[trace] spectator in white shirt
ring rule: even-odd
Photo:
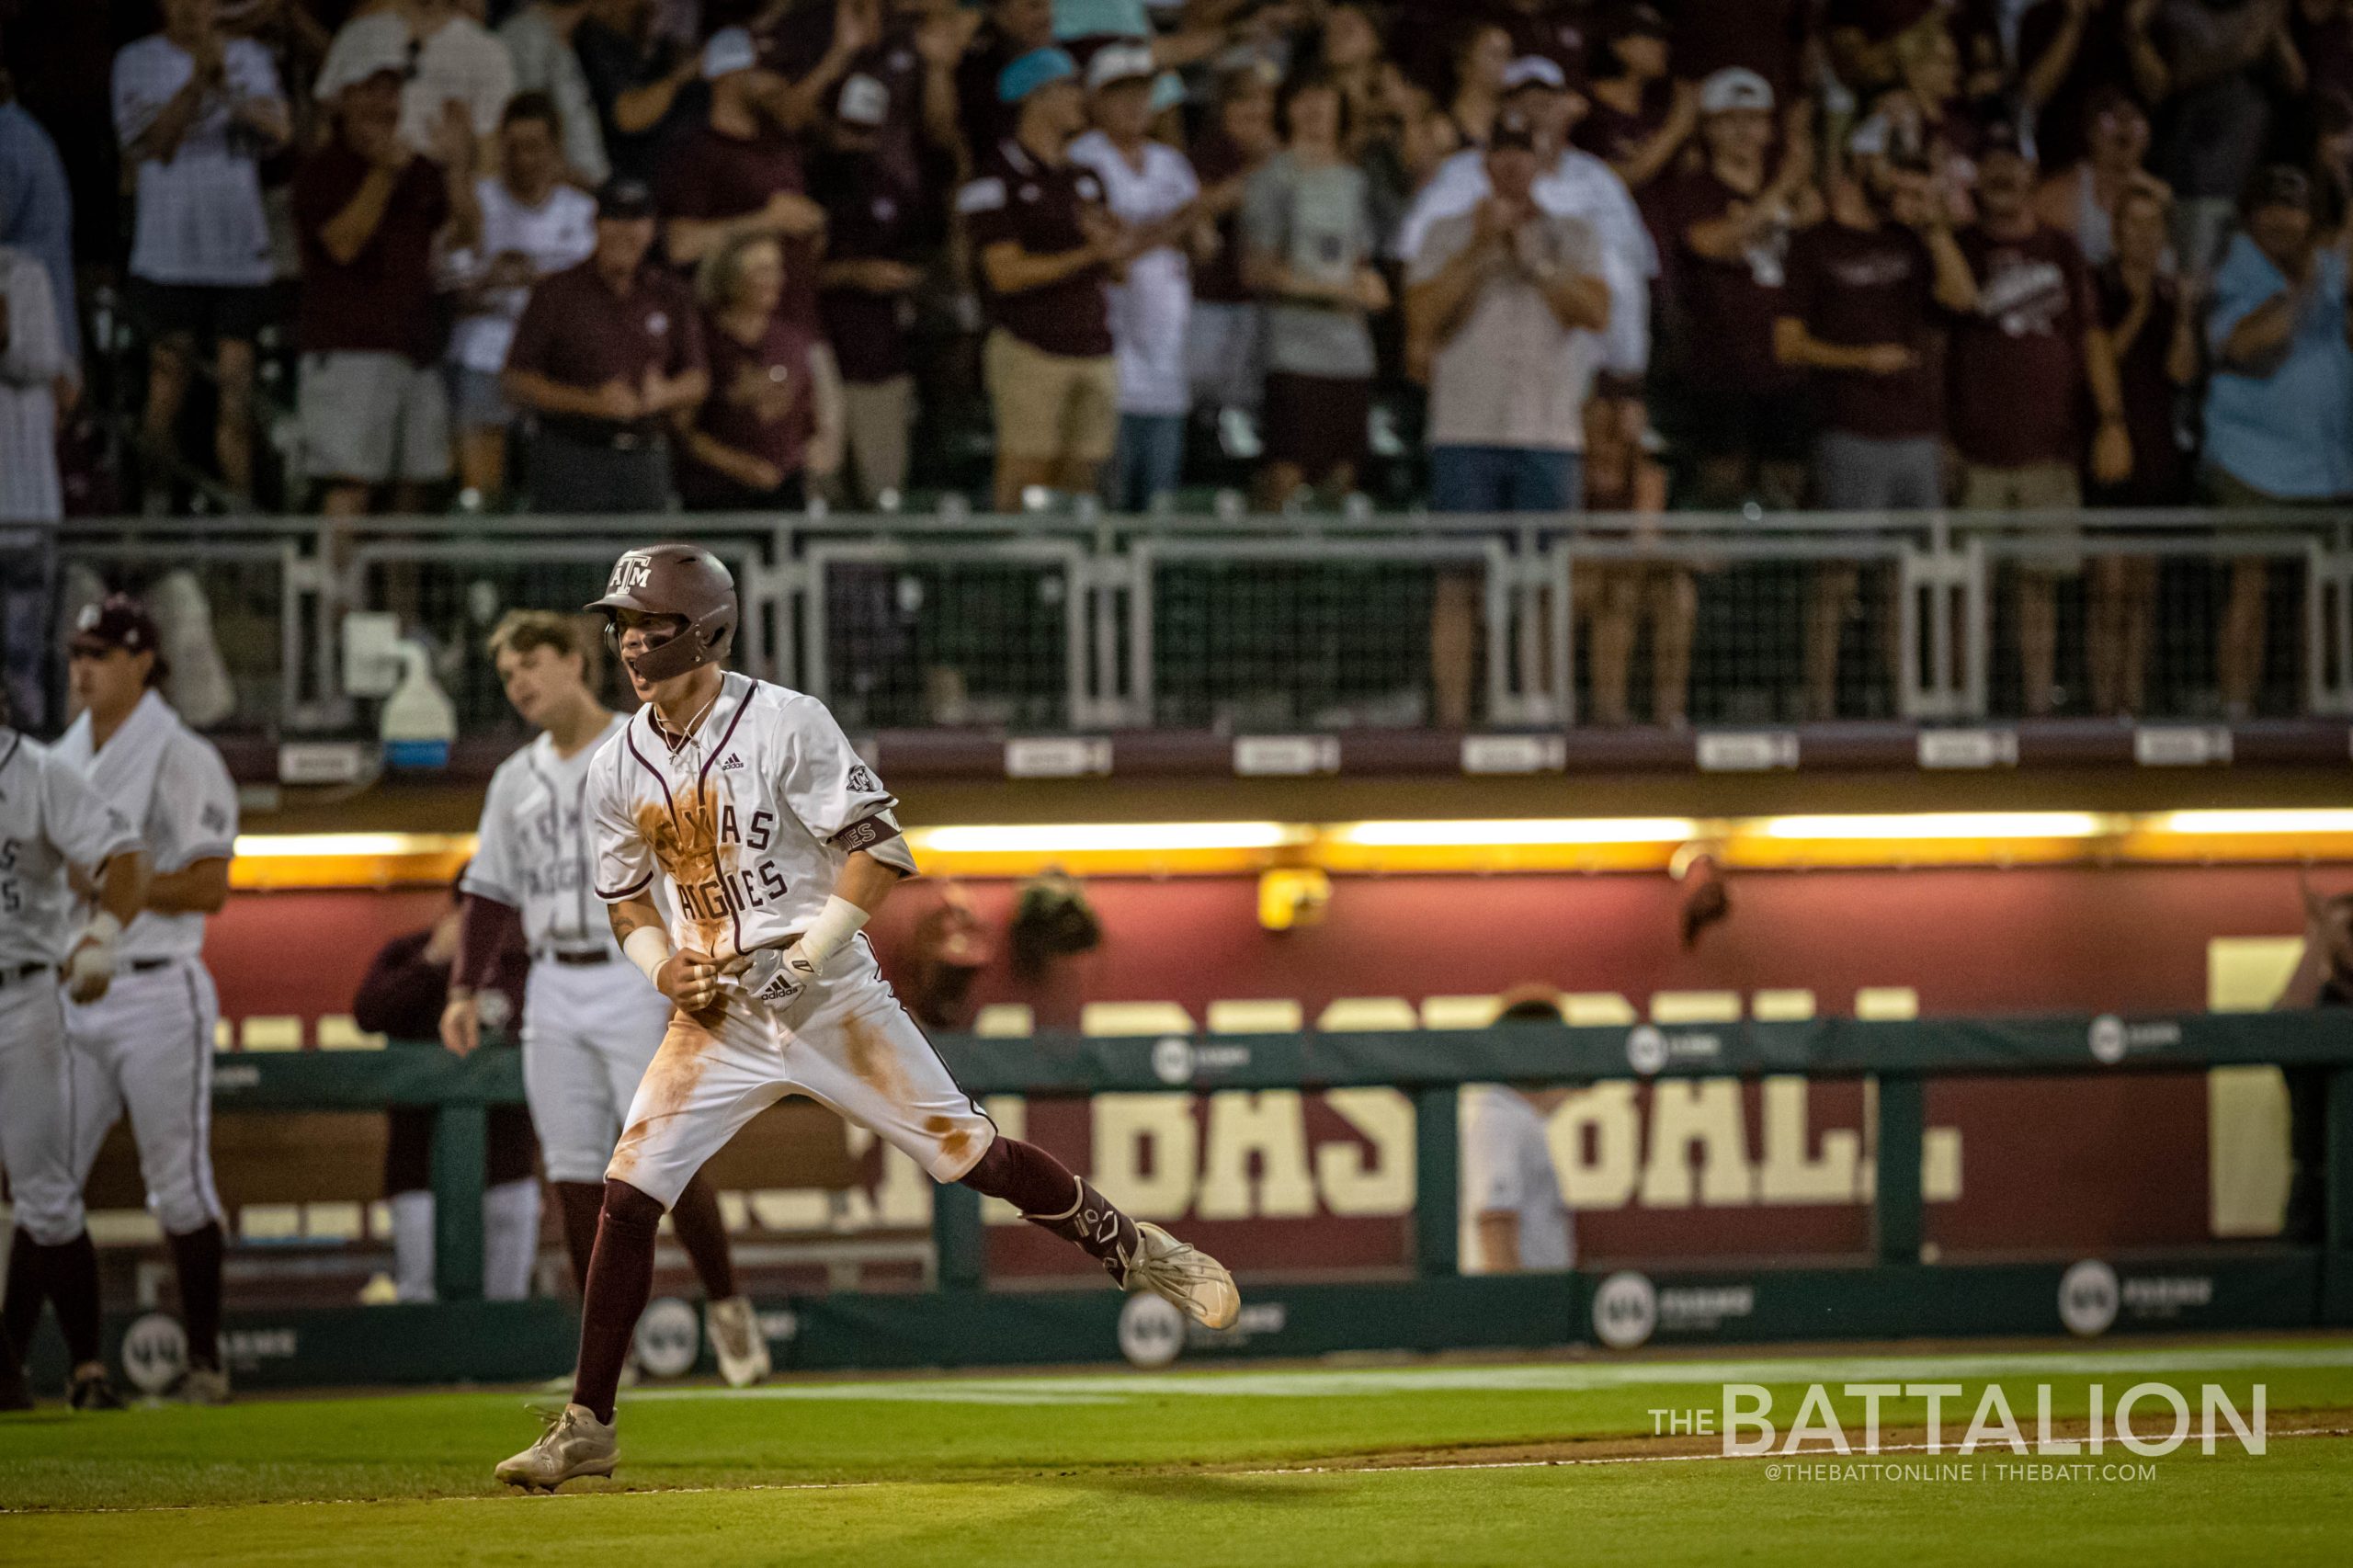
[[[1527,1084],[1481,1086],[1467,1093],[1462,1141],[1462,1205],[1472,1244],[1464,1260],[1468,1273],[1567,1270],[1574,1262],[1574,1220],[1562,1192],[1548,1134],[1549,1120],[1570,1093],[1566,1088]],[[1541,986],[1516,988],[1498,1017],[1497,1024],[1558,1025],[1563,1020],[1557,994]]]
[[[447,102],[462,103],[472,123],[482,161],[487,162],[506,103],[516,91],[514,67],[506,47],[454,0],[392,0],[381,8],[354,17],[335,34],[314,85],[320,103],[333,106],[346,87],[365,79],[391,57],[406,60],[398,133],[419,154],[434,155]]]
[[[589,191],[600,186],[610,175],[595,100],[572,40],[573,31],[589,8],[585,0],[530,0],[496,30],[510,57],[517,94],[545,93],[552,102],[558,117],[567,179]]]
[[[274,264],[260,188],[259,160],[290,140],[290,118],[268,51],[252,40],[222,38],[212,0],[163,0],[164,30],[128,46],[117,56],[112,74],[113,115],[124,159],[137,168],[134,233],[131,267],[132,312],[152,335],[148,394],[142,433],[151,458],[168,458],[198,352],[210,340],[218,386],[215,456],[222,486],[240,497],[251,496],[255,339],[273,315],[270,290]]]
[[[518,95],[506,107],[497,144],[498,174],[476,182],[483,227],[479,243],[445,257],[441,284],[458,295],[459,313],[449,348],[460,483],[486,509],[496,510],[505,499],[508,437],[517,415],[501,392],[500,378],[517,322],[537,281],[585,260],[595,248],[596,201],[590,195],[563,182],[567,165],[560,142],[559,110],[547,95],[534,92]]]
[[[1602,274],[1612,300],[1610,324],[1601,337],[1599,370],[1607,377],[1638,381],[1648,369],[1648,281],[1659,272],[1655,247],[1625,184],[1603,160],[1568,144],[1568,134],[1584,106],[1556,62],[1536,55],[1512,62],[1506,74],[1506,107],[1525,116],[1534,127],[1545,170],[1531,193],[1538,209],[1552,216],[1581,218],[1592,226],[1602,248]],[[1446,160],[1423,188],[1401,226],[1392,247],[1398,260],[1412,264],[1431,225],[1440,219],[1473,210],[1492,192],[1482,151],[1470,147]]]
[[[1067,155],[1100,176],[1110,213],[1137,233],[1124,278],[1108,290],[1110,321],[1119,371],[1120,429],[1107,487],[1108,504],[1117,511],[1141,512],[1176,488],[1181,476],[1189,402],[1187,342],[1191,302],[1189,244],[1199,221],[1198,180],[1186,155],[1149,137],[1156,71],[1150,47],[1120,43],[1097,51],[1086,73],[1096,129],[1074,141]]]

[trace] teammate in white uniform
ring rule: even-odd
[[[509,701],[540,735],[500,765],[488,788],[475,855],[460,884],[466,897],[464,926],[441,1031],[445,1046],[461,1057],[477,1049],[483,1019],[476,994],[490,985],[516,922],[532,956],[520,1028],[526,1091],[548,1178],[557,1192],[575,1280],[585,1291],[604,1183],[624,1114],[660,1042],[670,1005],[623,956],[591,886],[595,871],[584,809],[592,756],[628,722],[601,706],[585,683],[585,655],[574,620],[552,613],[520,611],[506,616],[488,642]],[[706,1290],[709,1334],[726,1381],[745,1387],[767,1375],[769,1355],[751,1304],[734,1287],[730,1249],[715,1193],[699,1176],[677,1197],[673,1230],[693,1261]]]
[[[146,865],[137,833],[70,767],[10,727],[7,691],[0,682],[0,1167],[5,1167],[16,1210],[0,1344],[0,1410],[31,1408],[22,1364],[44,1300],[55,1302],[73,1369],[70,1399],[75,1408],[119,1408],[100,1358],[97,1267],[67,1138],[69,1076],[60,979],[78,1002],[97,1001],[114,979],[119,935],[138,915],[145,885]],[[97,883],[98,907],[75,927],[69,865]]]
[[[861,928],[913,862],[891,812],[895,802],[817,699],[722,669],[739,618],[732,577],[713,556],[673,543],[622,555],[597,604],[643,708],[592,762],[587,800],[597,847],[597,888],[626,955],[676,1006],[608,1169],[572,1401],[535,1445],[495,1467],[499,1480],[550,1490],[573,1476],[609,1474],[617,1460],[614,1393],[631,1335],[649,1294],[657,1223],[688,1178],[754,1115],[790,1093],[807,1095],[889,1141],[939,1179],[1007,1199],[1028,1218],[1087,1250],[1124,1289],[1149,1289],[1211,1327],[1229,1326],[1240,1299],[1224,1267],[1154,1226],[1131,1221],[1041,1149],[1004,1137],[961,1088],[881,976]]]
[[[76,769],[141,835],[153,870],[142,910],[119,941],[119,973],[103,998],[66,1009],[73,1097],[70,1133],[77,1187],[85,1182],[107,1132],[128,1109],[150,1207],[167,1236],[178,1279],[188,1364],[178,1392],[188,1403],[218,1403],[229,1395],[219,1351],[223,1233],[210,1151],[210,1083],[219,999],[200,958],[205,919],[224,904],[238,817],[234,786],[217,750],[181,722],[154,688],[164,675],[154,624],[135,600],[119,594],[84,610],[71,642],[70,684],[85,710],[55,747],[59,761]]]

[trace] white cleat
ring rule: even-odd
[[[534,1445],[496,1466],[494,1479],[523,1489],[552,1492],[565,1481],[583,1476],[610,1476],[617,1463],[618,1450],[614,1426],[599,1422],[586,1407],[574,1403],[548,1423],[547,1429]]]
[[[1125,1288],[1150,1290],[1211,1329],[1230,1327],[1239,1315],[1240,1296],[1230,1272],[1213,1258],[1154,1224],[1138,1221],[1137,1253],[1126,1270]]]
[[[233,1395],[226,1373],[219,1369],[191,1367],[183,1373],[171,1396],[180,1403],[198,1406],[220,1406],[229,1403]]]
[[[724,1380],[731,1387],[745,1388],[762,1381],[771,1371],[770,1351],[749,1298],[739,1295],[706,1304],[706,1329]]]

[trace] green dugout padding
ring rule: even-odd
[[[968,1092],[1031,1096],[1394,1085],[1414,1095],[1417,1114],[1416,1278],[1388,1283],[1252,1287],[1243,1325],[1216,1338],[1142,1318],[1110,1290],[989,1290],[979,1204],[961,1188],[940,1189],[934,1214],[940,1290],[903,1295],[841,1293],[768,1306],[779,1365],[813,1369],[1057,1363],[1178,1355],[1291,1356],[1371,1349],[2056,1333],[2068,1325],[2057,1305],[2068,1294],[2081,1332],[2353,1324],[2353,1011],[2290,1014],[1862,1022],[1847,1020],[1596,1028],[1518,1025],[1472,1031],[1108,1039],[941,1040],[940,1050]],[[1464,1278],[1457,1271],[1456,1088],[1466,1083],[1770,1074],[1870,1077],[1878,1085],[1873,1264],[1847,1267]],[[1921,1266],[1921,1081],[1938,1074],[2129,1072],[2263,1063],[2336,1067],[2329,1079],[2327,1213],[2322,1247],[2244,1245],[2181,1257]],[[523,1098],[517,1052],[404,1051],[224,1055],[215,1066],[214,1107],[224,1113],[435,1105],[440,1306],[335,1309],[239,1321],[241,1375],[262,1384],[510,1379],[569,1366],[571,1324],[562,1307],[480,1303],[479,1221],[484,1108]]]

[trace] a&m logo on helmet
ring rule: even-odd
[[[647,552],[634,551],[621,556],[616,562],[607,590],[608,596],[631,593],[648,585],[652,574],[652,563]]]

